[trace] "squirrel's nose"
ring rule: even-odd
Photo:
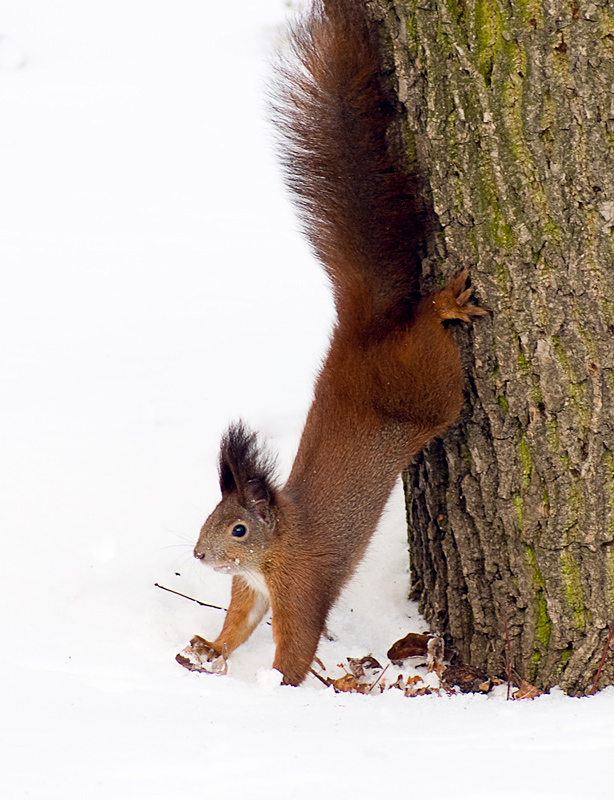
[[[193,552],[194,557],[197,559],[202,560],[204,559],[205,555],[204,553],[195,548]]]

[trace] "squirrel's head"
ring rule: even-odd
[[[275,464],[269,453],[259,446],[256,435],[239,422],[231,426],[222,438],[219,461],[219,474],[222,499],[202,527],[194,552],[195,557],[217,570],[231,574],[243,572],[261,571],[273,540],[277,516],[276,501],[277,489],[274,482]]]

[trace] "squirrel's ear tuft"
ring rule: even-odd
[[[276,491],[275,480],[275,461],[267,449],[260,445],[256,434],[240,421],[231,425],[223,437],[220,445],[219,468],[220,487],[223,496],[236,492],[241,505],[252,510],[265,521],[270,521]]]
[[[220,488],[223,496],[224,496],[236,490],[236,482],[231,467],[222,450],[219,459],[219,474]]]
[[[274,502],[274,498],[270,487],[265,480],[259,478],[248,480],[245,490],[245,505],[255,512],[264,523],[271,524],[274,520],[273,506]]]

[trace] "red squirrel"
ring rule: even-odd
[[[333,286],[337,317],[327,355],[316,382],[313,399],[290,476],[283,487],[274,478],[274,461],[242,422],[231,426],[222,439],[218,465],[222,500],[203,525],[194,552],[196,559],[232,576],[232,597],[220,635],[212,642],[196,637],[209,660],[227,655],[247,640],[270,606],[276,650],[274,664],[286,684],[300,685],[310,668],[330,610],[361,559],[401,471],[432,438],[442,433],[458,416],[463,400],[463,378],[457,347],[443,320],[466,320],[485,311],[468,303],[467,272],[457,273],[443,290],[420,298],[417,289],[421,266],[418,252],[426,234],[419,178],[406,170],[402,149],[389,134],[395,112],[382,73],[377,35],[367,19],[363,0],[315,0],[308,14],[292,27],[290,42],[291,57],[281,65],[272,110],[283,145],[282,162],[308,237]],[[181,653],[177,660],[188,667]]]

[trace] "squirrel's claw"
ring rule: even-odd
[[[477,306],[467,303],[473,293],[473,286],[465,288],[469,273],[466,268],[456,273],[450,280],[444,289],[434,295],[433,300],[441,319],[459,319],[468,323],[473,316],[486,315],[487,311]]]

